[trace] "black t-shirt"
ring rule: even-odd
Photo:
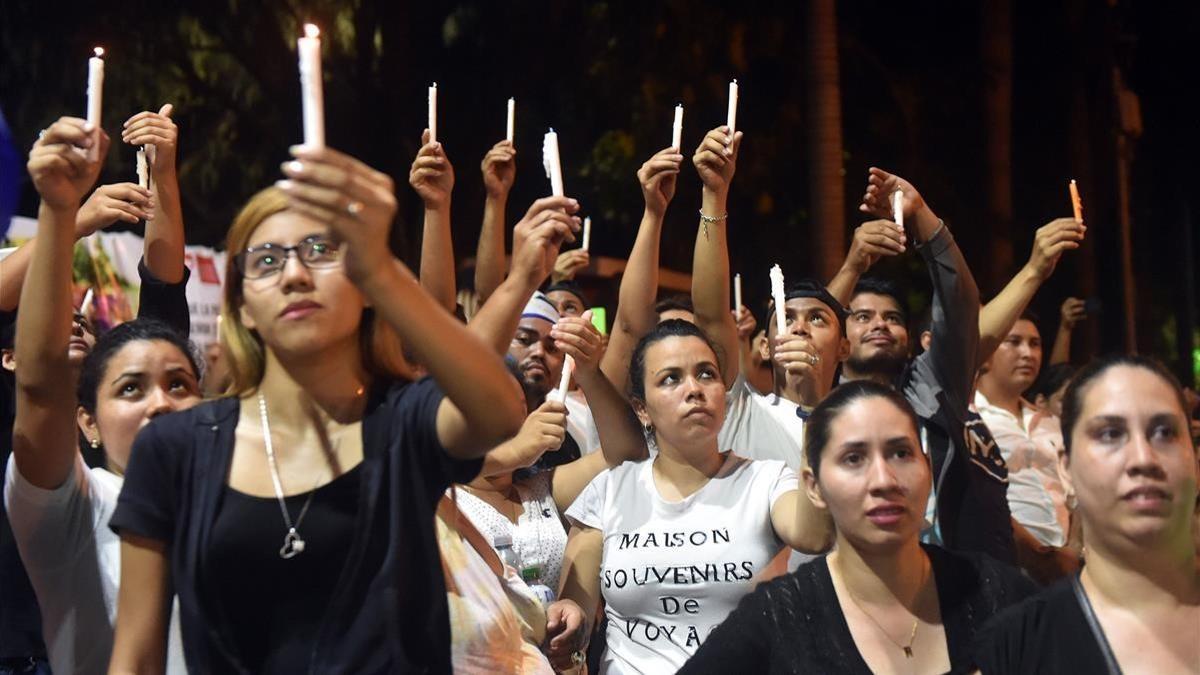
[[[219,580],[215,587],[216,609],[224,614],[222,620],[231,624],[239,659],[254,673],[297,673],[306,669],[324,608],[333,595],[351,545],[361,483],[361,464],[316,490],[284,498],[291,518],[304,542],[304,550],[288,560],[279,555],[287,529],[276,497],[258,497],[241,493],[228,486],[213,528],[212,542],[208,559],[212,578]]]
[[[1076,596],[1075,587],[1079,577],[1073,576],[1059,582],[1035,596],[1006,610],[985,626],[978,639],[975,660],[983,675],[1038,673],[1086,673],[1090,674],[1119,673],[1109,667],[1106,657],[1111,651],[1106,640],[1099,639],[1089,626],[1084,610]]]
[[[320,604],[321,622],[313,638],[307,672],[420,672],[439,673],[450,672],[450,638],[447,599],[433,521],[437,501],[450,484],[470,482],[478,473],[483,459],[460,461],[449,456],[436,437],[436,413],[444,395],[431,378],[414,383],[381,383],[373,388],[363,421],[364,454],[357,512],[346,561],[329,602]],[[155,419],[138,434],[126,472],[126,476],[110,528],[166,542],[169,550],[172,577],[178,597],[185,656],[190,672],[250,673],[252,669],[237,656],[239,639],[230,623],[222,621],[214,587],[224,582],[213,569],[211,557],[215,522],[225,497],[239,411],[238,399],[224,398]]]
[[[796,571],[763,584],[740,601],[738,607],[712,633],[680,671],[680,675],[742,673],[852,673],[867,675],[871,672],[858,649],[840,607],[825,556],[801,566]],[[1036,585],[1016,569],[982,555],[951,553],[934,546],[924,546],[931,563],[952,672],[970,672],[975,634],[990,617],[1036,592]]]

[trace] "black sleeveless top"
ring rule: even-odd
[[[310,496],[312,501],[296,529],[305,543],[303,551],[288,560],[279,556],[287,529],[277,498],[250,496],[227,486],[214,523],[208,559],[213,577],[216,605],[232,629],[232,635],[241,661],[254,673],[295,673],[307,670],[323,610],[328,604],[346,560],[353,534],[361,482],[359,465],[316,490],[284,498],[294,525]]]

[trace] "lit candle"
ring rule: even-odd
[[[589,250],[591,233],[591,220],[590,216],[584,219],[583,227],[582,250],[586,251]]]
[[[786,300],[786,296],[784,286],[784,279],[781,267],[777,264],[771,268],[770,272],[771,292],[774,303],[774,311],[777,330],[777,335],[782,335],[786,330],[785,308]]]
[[[510,143],[514,143],[515,127],[515,99],[510,97],[507,104],[507,115],[506,140]]]
[[[551,183],[552,195],[559,197],[564,196],[564,190],[557,133],[551,128],[544,138],[543,149],[543,164]]]
[[[737,80],[733,79],[729,85],[727,125],[729,128],[729,136],[732,142],[736,129],[736,123],[738,100],[738,87]]]
[[[672,143],[672,147],[677,150],[681,149],[682,124],[683,120],[683,108],[682,104],[678,104],[675,108],[674,115]]]
[[[136,153],[136,170],[138,181],[138,185],[143,188],[149,189],[149,177],[146,153],[144,149],[138,149]]]
[[[428,122],[427,126],[429,130],[429,143],[437,143],[437,84],[435,81],[428,89]]]
[[[740,274],[735,274],[734,281],[734,310],[739,312],[743,305],[742,294],[742,280]]]
[[[903,195],[902,190],[898,190],[892,194],[892,204],[894,221],[899,229],[903,232],[904,228]]]
[[[104,73],[103,48],[95,47],[94,56],[88,59],[87,108],[86,121],[94,129],[95,141],[87,154],[89,161],[94,161],[98,160],[99,144],[99,132],[102,122],[102,104]]]
[[[297,39],[297,46],[302,95],[302,106],[304,145],[311,148],[321,148],[325,146],[325,132],[324,123],[322,70],[320,52],[321,45],[319,37],[319,29],[314,24],[304,24],[305,36]]]
[[[1082,202],[1075,179],[1071,179],[1069,183],[1069,190],[1073,208],[1074,218],[1078,224],[1083,224],[1083,211]]]

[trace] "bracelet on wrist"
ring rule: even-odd
[[[706,224],[719,222],[727,220],[728,216],[728,212],[719,216],[710,216],[705,214],[702,209],[699,212],[700,220]]]

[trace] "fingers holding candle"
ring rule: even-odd
[[[675,195],[677,179],[684,158],[676,148],[667,148],[658,152],[641,166],[637,174],[638,180],[642,190],[647,211],[660,217],[664,215],[667,207]]]

